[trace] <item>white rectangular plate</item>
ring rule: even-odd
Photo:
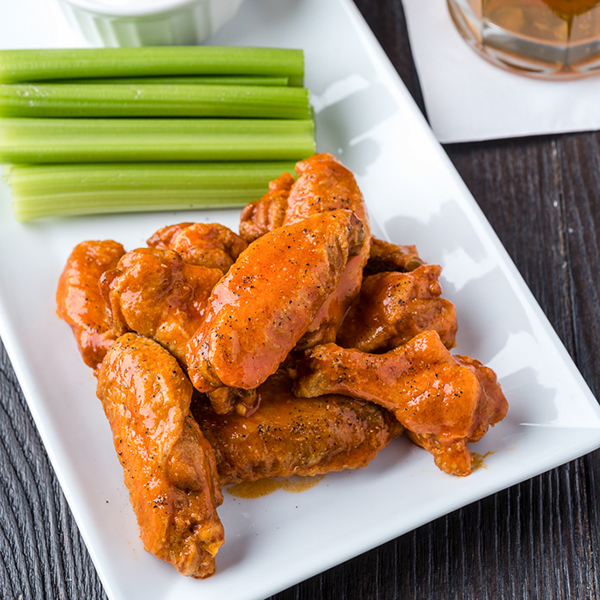
[[[12,219],[9,189],[0,186],[0,330],[49,455],[110,599],[245,600],[264,598],[453,510],[575,458],[600,446],[600,413],[595,400],[472,197],[450,163],[355,6],[348,0],[247,0],[238,15],[211,43],[300,47],[306,51],[306,79],[316,111],[318,151],[331,151],[354,171],[367,200],[376,234],[399,243],[416,243],[425,260],[443,265],[444,295],[456,304],[459,324],[458,352],[476,357],[496,370],[511,406],[507,418],[471,449],[484,458],[484,465],[465,479],[441,474],[429,454],[401,438],[390,444],[366,470],[328,475],[313,488],[297,494],[281,490],[259,499],[241,500],[227,494],[220,511],[227,541],[218,555],[216,576],[200,581],[185,578],[143,550],[106,419],[95,395],[95,379],[80,359],[70,329],[56,317],[54,295],[58,277],[73,246],[84,239],[116,239],[130,249],[141,246],[157,227],[184,220],[218,221],[237,229],[238,211],[151,214],[81,218],[19,224]],[[5,47],[24,47],[29,31],[47,31],[23,20],[20,30],[14,20],[0,35]],[[78,45],[66,32],[58,38],[41,38],[46,46]],[[31,5],[42,0],[22,0],[23,16],[36,15]]]

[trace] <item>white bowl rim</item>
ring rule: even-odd
[[[101,3],[94,0],[61,0],[62,2],[87,11],[93,13],[109,17],[135,17],[150,16],[168,12],[181,8],[204,2],[211,0],[156,0],[146,6],[135,5],[133,6],[121,6]]]

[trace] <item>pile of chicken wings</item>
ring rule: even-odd
[[[219,224],[185,222],[161,228],[148,239],[146,247],[127,251],[113,240],[84,241],[72,250],[57,287],[58,315],[71,326],[85,364],[92,368],[137,519],[144,547],[185,575],[204,578],[214,573],[217,552],[225,535],[216,510],[222,501],[221,486],[264,478],[312,475],[366,466],[391,440],[405,431],[411,440],[431,453],[438,468],[451,475],[469,475],[473,460],[466,444],[480,440],[490,426],[504,419],[508,406],[494,372],[473,358],[451,354],[457,329],[455,306],[441,296],[440,266],[423,263],[414,246],[399,246],[372,237],[365,202],[352,173],[330,154],[317,154],[296,164],[297,178],[287,172],[271,183],[267,195],[243,208],[238,234]]]

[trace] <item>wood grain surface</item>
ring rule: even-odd
[[[455,512],[272,597],[272,600],[412,600],[587,599],[600,598],[598,559],[600,551],[600,453],[594,453]],[[600,179],[600,137],[598,132],[447,146],[446,151],[483,210],[594,393],[600,389],[600,271],[599,263]],[[3,347],[0,347],[0,597],[13,600],[66,599],[99,600],[106,596],[54,474]],[[423,102],[411,54],[401,0],[355,0],[357,4],[422,111]]]

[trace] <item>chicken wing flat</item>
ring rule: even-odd
[[[122,245],[111,240],[103,241],[85,241],[77,245],[70,254],[57,286],[56,298],[58,315],[69,324],[75,336],[80,353],[86,365],[94,369],[99,366],[108,350],[114,342],[127,329],[113,321],[100,291],[99,280],[104,271],[114,268],[125,251]]]
[[[335,471],[365,467],[402,429],[392,414],[372,403],[332,394],[312,399],[297,399],[292,392],[292,380],[282,369],[258,387],[259,408],[247,418],[234,413],[218,416],[207,402],[195,397],[192,403],[192,413],[215,452],[220,479],[224,485],[270,477],[311,476]]]
[[[436,331],[447,348],[454,348],[457,329],[456,311],[453,304],[441,297],[442,290],[439,280],[441,267],[434,265],[423,265],[408,273],[394,272],[386,272],[369,276],[364,279],[358,301],[350,308],[338,332],[337,342],[341,347],[356,348],[364,352],[378,353],[390,350],[406,343],[419,333],[428,330]]]
[[[369,258],[365,267],[364,274],[366,276],[383,272],[398,271],[403,272],[412,271],[425,263],[419,256],[415,245],[399,245],[388,242],[372,237],[371,242]]]
[[[187,347],[186,363],[192,383],[200,392],[209,392],[224,386],[253,390],[273,374],[307,330],[321,306],[339,283],[340,276],[349,260],[361,252],[365,240],[360,220],[349,210],[339,210],[314,215],[295,224],[278,228],[254,241],[240,256],[229,272],[215,287],[209,299],[205,318]]]
[[[247,206],[242,212],[240,222],[240,233],[246,240],[256,239],[268,231],[281,226],[299,222],[312,215],[329,211],[343,209],[352,210],[362,222],[362,228],[367,241],[363,246],[362,252],[348,263],[337,287],[323,305],[298,345],[299,349],[311,347],[320,343],[334,341],[339,327],[348,308],[358,294],[362,280],[363,268],[369,256],[370,236],[369,220],[363,196],[351,171],[330,153],[320,153],[296,163],[297,181],[286,173],[272,183],[266,195],[258,201]]]
[[[466,357],[453,357],[444,346],[436,332],[428,331],[415,337],[408,343],[385,354],[368,354],[355,349],[344,349],[334,344],[326,344],[307,351],[305,359],[300,363],[295,388],[296,396],[308,398],[330,393],[340,393],[374,402],[393,412],[400,423],[405,427],[410,438],[433,454],[437,466],[448,474],[467,475],[471,472],[472,458],[466,443],[478,441],[489,428],[504,418],[508,405],[493,372],[476,361]]]
[[[297,347],[301,349],[309,348],[315,345],[335,341],[338,330],[349,307],[358,295],[362,283],[363,269],[369,256],[371,235],[368,215],[362,193],[351,171],[346,168],[331,154],[323,153],[314,155],[296,164],[298,178],[290,192],[284,224],[297,222],[312,214],[343,208],[353,211],[361,221],[367,241],[359,255],[349,261],[341,276],[339,284],[321,308]]]
[[[161,228],[147,240],[148,246],[156,248],[173,250],[181,256],[184,262],[200,266],[219,269],[225,274],[242,251],[248,246],[243,239],[228,228],[218,223],[190,223],[186,222]]]
[[[222,500],[214,453],[189,412],[192,386],[173,357],[156,342],[129,332],[119,338],[107,354],[98,372],[97,394],[101,401],[112,430],[114,444],[124,471],[124,477],[145,549],[174,566],[183,575],[202,578],[209,576],[215,571],[215,556],[224,539],[224,531],[216,511]]]
[[[161,344],[180,360],[184,361],[186,344],[199,326],[210,293],[223,274],[219,269],[213,269],[185,263],[179,254],[173,251],[154,248],[141,248],[126,253],[112,270],[105,272],[101,279],[101,289],[114,320],[127,329],[151,338]]]

